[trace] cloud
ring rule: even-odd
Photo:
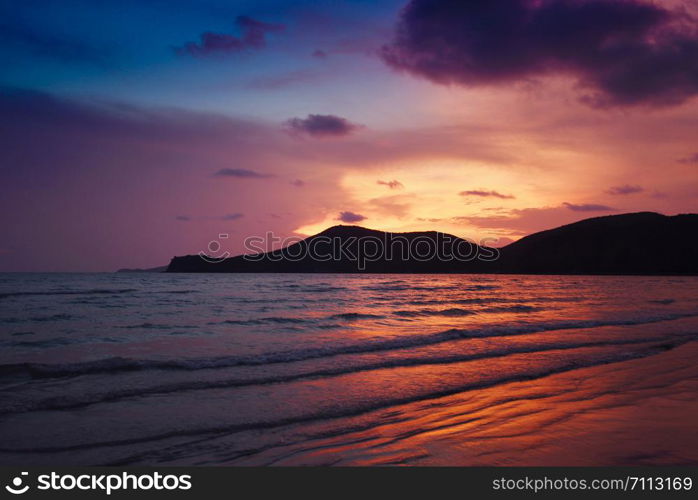
[[[389,181],[378,180],[377,183],[379,185],[383,185],[388,187],[391,189],[400,189],[405,188],[403,184],[397,180],[393,180]]]
[[[303,187],[305,186],[305,182],[303,180],[299,179],[296,179],[292,181],[291,180],[290,184],[296,187]]]
[[[597,204],[575,204],[564,202],[563,205],[568,209],[577,212],[585,212],[608,211],[615,211],[616,209],[605,205]]]
[[[314,51],[311,53],[312,57],[320,59],[324,59],[328,56],[326,52],[322,50],[318,49]]]
[[[678,163],[687,164],[698,164],[698,153],[693,154],[687,157],[683,158],[677,160]]]
[[[188,55],[196,57],[203,57],[215,54],[237,53],[251,49],[259,49],[266,46],[266,34],[283,31],[285,27],[279,24],[272,24],[259,21],[246,16],[237,16],[235,23],[242,35],[238,36],[223,33],[205,32],[201,34],[199,42],[189,42],[181,47],[175,48],[175,52],[180,55]]]
[[[502,199],[515,199],[515,196],[502,194],[496,191],[492,190],[469,190],[467,191],[463,191],[458,194],[461,196],[467,196],[488,197],[492,197]]]
[[[647,0],[473,0],[467,1],[411,0],[402,11],[393,41],[382,49],[382,58],[389,65],[441,84],[458,84],[468,86],[504,84],[546,75],[572,75],[581,87],[592,92],[581,97],[584,102],[595,107],[638,105],[672,105],[681,103],[698,93],[698,27],[695,19],[681,11],[671,12],[665,5]]]
[[[549,229],[578,221],[587,218],[588,214],[583,211],[570,210],[569,206],[564,204],[557,206],[508,210],[494,215],[464,216],[454,218],[453,223],[466,223],[496,234],[500,237],[520,237],[531,233]]]
[[[625,184],[627,185],[614,186],[605,191],[606,193],[612,195],[626,195],[638,193],[643,192],[644,188],[638,185],[631,185]]]
[[[349,135],[361,127],[361,126],[350,122],[344,118],[333,115],[329,115],[310,114],[305,118],[295,118],[289,119],[286,123],[288,130],[293,134],[306,134],[313,137],[337,137]]]
[[[222,220],[227,221],[232,221],[237,220],[245,216],[244,215],[243,213],[233,213],[231,214],[227,214],[221,217]]]
[[[243,178],[254,179],[271,178],[274,176],[271,174],[266,174],[260,173],[252,170],[244,169],[240,169],[224,168],[217,171],[213,176],[224,177],[230,177]]]
[[[241,219],[245,215],[242,213],[233,213],[220,216],[198,216],[193,219],[197,220],[214,220],[233,221]],[[182,221],[187,222],[192,220],[192,217],[185,215],[181,215],[174,218],[178,221]]]
[[[337,218],[337,220],[347,223],[353,223],[360,222],[367,219],[365,216],[348,211],[342,211]]]

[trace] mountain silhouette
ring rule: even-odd
[[[498,271],[514,273],[551,274],[698,274],[698,214],[667,216],[650,212],[633,213],[593,218],[527,236],[501,249],[501,257],[498,263]]]
[[[448,234],[434,231],[424,232],[391,233],[354,226],[338,225],[281,249],[254,255],[242,255],[218,261],[199,254],[173,258],[168,267],[167,272],[259,272],[300,273],[450,273],[478,272],[483,259],[495,260],[498,256],[498,251]]]
[[[434,231],[398,233],[378,231],[356,226],[338,225],[281,249],[263,253],[218,259],[198,255],[173,257],[166,272],[266,273],[496,273],[525,274],[579,274],[698,275],[698,214],[669,216],[648,212],[643,212],[593,218],[527,236],[501,249],[488,248],[449,234]]]

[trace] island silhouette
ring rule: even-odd
[[[471,241],[437,231],[393,233],[352,226],[339,225],[275,251],[217,259],[204,255],[190,255],[173,257],[165,272],[194,273],[475,273],[546,274],[681,275],[698,275],[698,213],[669,216],[651,212],[640,212],[592,218],[532,234],[499,249],[479,245]]]

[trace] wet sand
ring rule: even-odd
[[[274,451],[274,456],[256,456],[253,461],[236,460],[236,464],[271,463],[278,465],[386,465],[390,464],[484,466],[698,465],[698,363],[698,343],[692,342],[655,356],[575,370],[529,381],[512,383],[434,400],[392,408],[385,425],[336,437],[307,442],[301,447]]]

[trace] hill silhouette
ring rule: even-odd
[[[196,255],[174,257],[167,268],[167,272],[194,272],[241,273],[246,272],[315,273],[492,273],[531,274],[655,274],[698,275],[698,214],[667,216],[650,212],[642,212],[593,218],[527,236],[499,250],[482,246],[455,236],[434,231],[422,232],[394,233],[373,230],[357,226],[336,226],[281,249],[259,254],[231,257],[219,261]]]
[[[221,261],[212,261],[199,255],[192,255],[173,258],[168,267],[167,272],[254,272],[305,273],[451,273],[476,272],[480,269],[481,259],[494,259],[499,255],[495,249],[487,248],[449,234],[434,231],[424,232],[391,233],[354,226],[338,225],[281,249],[255,255],[244,255],[228,258]]]
[[[521,273],[572,274],[698,274],[698,214],[667,216],[651,212],[634,213],[593,218],[527,236],[503,248],[498,267],[499,272]]]

